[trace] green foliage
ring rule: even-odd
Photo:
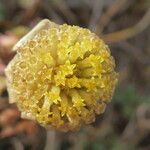
[[[4,7],[2,4],[3,3],[0,3],[0,21],[4,20],[5,18],[5,13],[6,15]]]
[[[89,141],[86,143],[84,143],[83,150],[135,150],[135,147],[133,145],[129,144],[127,145],[123,143],[120,140],[119,142],[118,136],[115,135],[115,133],[112,133],[110,134],[104,138],[99,138],[93,141],[89,142]]]
[[[127,117],[128,117],[135,111],[136,107],[142,103],[145,103],[150,104],[150,96],[140,95],[136,89],[133,85],[130,85],[125,88],[120,88],[119,86],[118,90],[117,88],[114,96],[114,98],[113,102],[117,104],[119,104],[122,109],[123,114]]]

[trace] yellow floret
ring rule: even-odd
[[[111,55],[107,45],[97,36],[86,29],[76,26],[65,25],[53,25],[48,28],[41,30],[29,40],[17,48],[17,54],[9,64],[6,71],[10,101],[16,102],[23,115],[30,119],[34,119],[35,120],[44,126],[50,126],[56,129],[65,131],[78,129],[83,123],[87,124],[93,122],[95,119],[95,114],[99,114],[104,112],[106,104],[112,97],[117,81],[117,74],[114,69],[115,65],[114,59]]]

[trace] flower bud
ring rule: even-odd
[[[87,29],[76,26],[72,26],[64,24],[62,25],[57,25],[46,20],[46,25],[34,29],[15,46],[17,53],[7,67],[6,72],[10,102],[16,102],[23,116],[27,118],[35,120],[46,127],[52,127],[59,130],[65,131],[78,129],[83,124],[89,124],[95,120],[95,115],[103,113],[106,105],[112,97],[117,81],[117,74],[114,70],[115,66],[114,60],[110,53],[108,46],[97,36]]]

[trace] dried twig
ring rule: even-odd
[[[132,142],[132,144],[138,144],[138,143],[144,136],[148,134],[148,132],[150,129],[150,120],[147,118],[146,120],[146,114],[149,113],[149,106],[147,106],[143,104],[144,105],[142,105],[138,107],[136,112],[136,116],[133,116],[126,127],[122,135],[121,140],[124,142],[128,143]]]
[[[20,140],[15,137],[13,137],[11,141],[12,143],[13,146],[14,144],[15,150],[24,150],[23,145]]]
[[[143,51],[138,48],[130,44],[130,43],[126,41],[122,41],[118,43],[117,42],[117,46],[121,47],[121,49],[125,51],[125,52],[129,54],[129,56],[133,56],[131,57],[133,58],[138,62],[145,65],[148,64],[150,64],[150,61],[148,56],[143,54],[142,52]]]
[[[103,9],[104,4],[104,0],[94,0],[93,3],[93,5],[91,17],[89,23],[89,28],[94,31],[96,30],[96,25],[101,15],[101,13]]]
[[[137,109],[137,114],[136,112],[137,116],[137,123],[138,123],[140,128],[147,130],[149,130],[150,132],[150,118],[149,118],[146,116],[150,114],[150,106],[144,104],[142,105]]]
[[[117,41],[125,40],[129,38],[133,38],[131,37],[135,36],[140,33],[147,28],[150,24],[150,8],[145,14],[141,20],[135,25],[132,27],[126,28],[128,29],[124,29],[120,31],[115,31],[117,32],[107,34],[103,36],[104,41],[108,43],[119,42]]]
[[[45,4],[44,2],[42,6],[44,7],[42,8],[45,13],[46,13],[48,18],[50,18],[59,24],[63,24],[64,22],[64,18],[61,17],[53,7],[54,6],[49,5],[49,2],[47,1],[45,1]]]
[[[67,3],[68,2],[66,2],[62,0],[59,0],[55,1],[57,0],[52,0],[52,2],[53,6],[61,12],[66,18],[70,23],[77,24],[77,20],[76,16],[70,9]]]
[[[130,6],[131,2],[133,2],[133,0],[131,1],[127,0],[115,0],[110,6],[107,10],[100,18],[98,23],[96,27],[96,31],[99,35],[101,33],[111,20],[113,17],[114,16],[120,11],[124,10]]]
[[[23,15],[21,20],[19,21],[24,24],[25,24],[33,18],[33,17],[37,12],[41,6],[42,2],[42,0],[36,0],[33,4],[32,6],[25,10],[24,14]]]
[[[47,150],[51,149],[52,150],[56,150],[56,143],[57,145],[56,141],[56,137],[54,136],[56,136],[56,132],[54,130],[51,130],[47,131],[47,138],[45,150]]]

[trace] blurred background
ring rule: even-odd
[[[150,150],[150,67],[150,0],[0,0],[0,150]],[[112,54],[115,58],[116,62],[116,70],[120,73],[119,82],[112,101],[107,107],[105,113],[97,117],[95,123],[83,127],[79,130],[81,131],[64,133],[51,131],[47,132],[44,128],[32,121],[28,120],[24,120],[20,118],[20,114],[15,105],[16,104],[8,104],[8,94],[6,88],[4,70],[9,61],[12,59],[15,54],[11,49],[13,45],[35,25],[43,18],[47,18],[57,23],[61,24],[65,23],[88,28],[94,32],[104,40],[109,45]]]

